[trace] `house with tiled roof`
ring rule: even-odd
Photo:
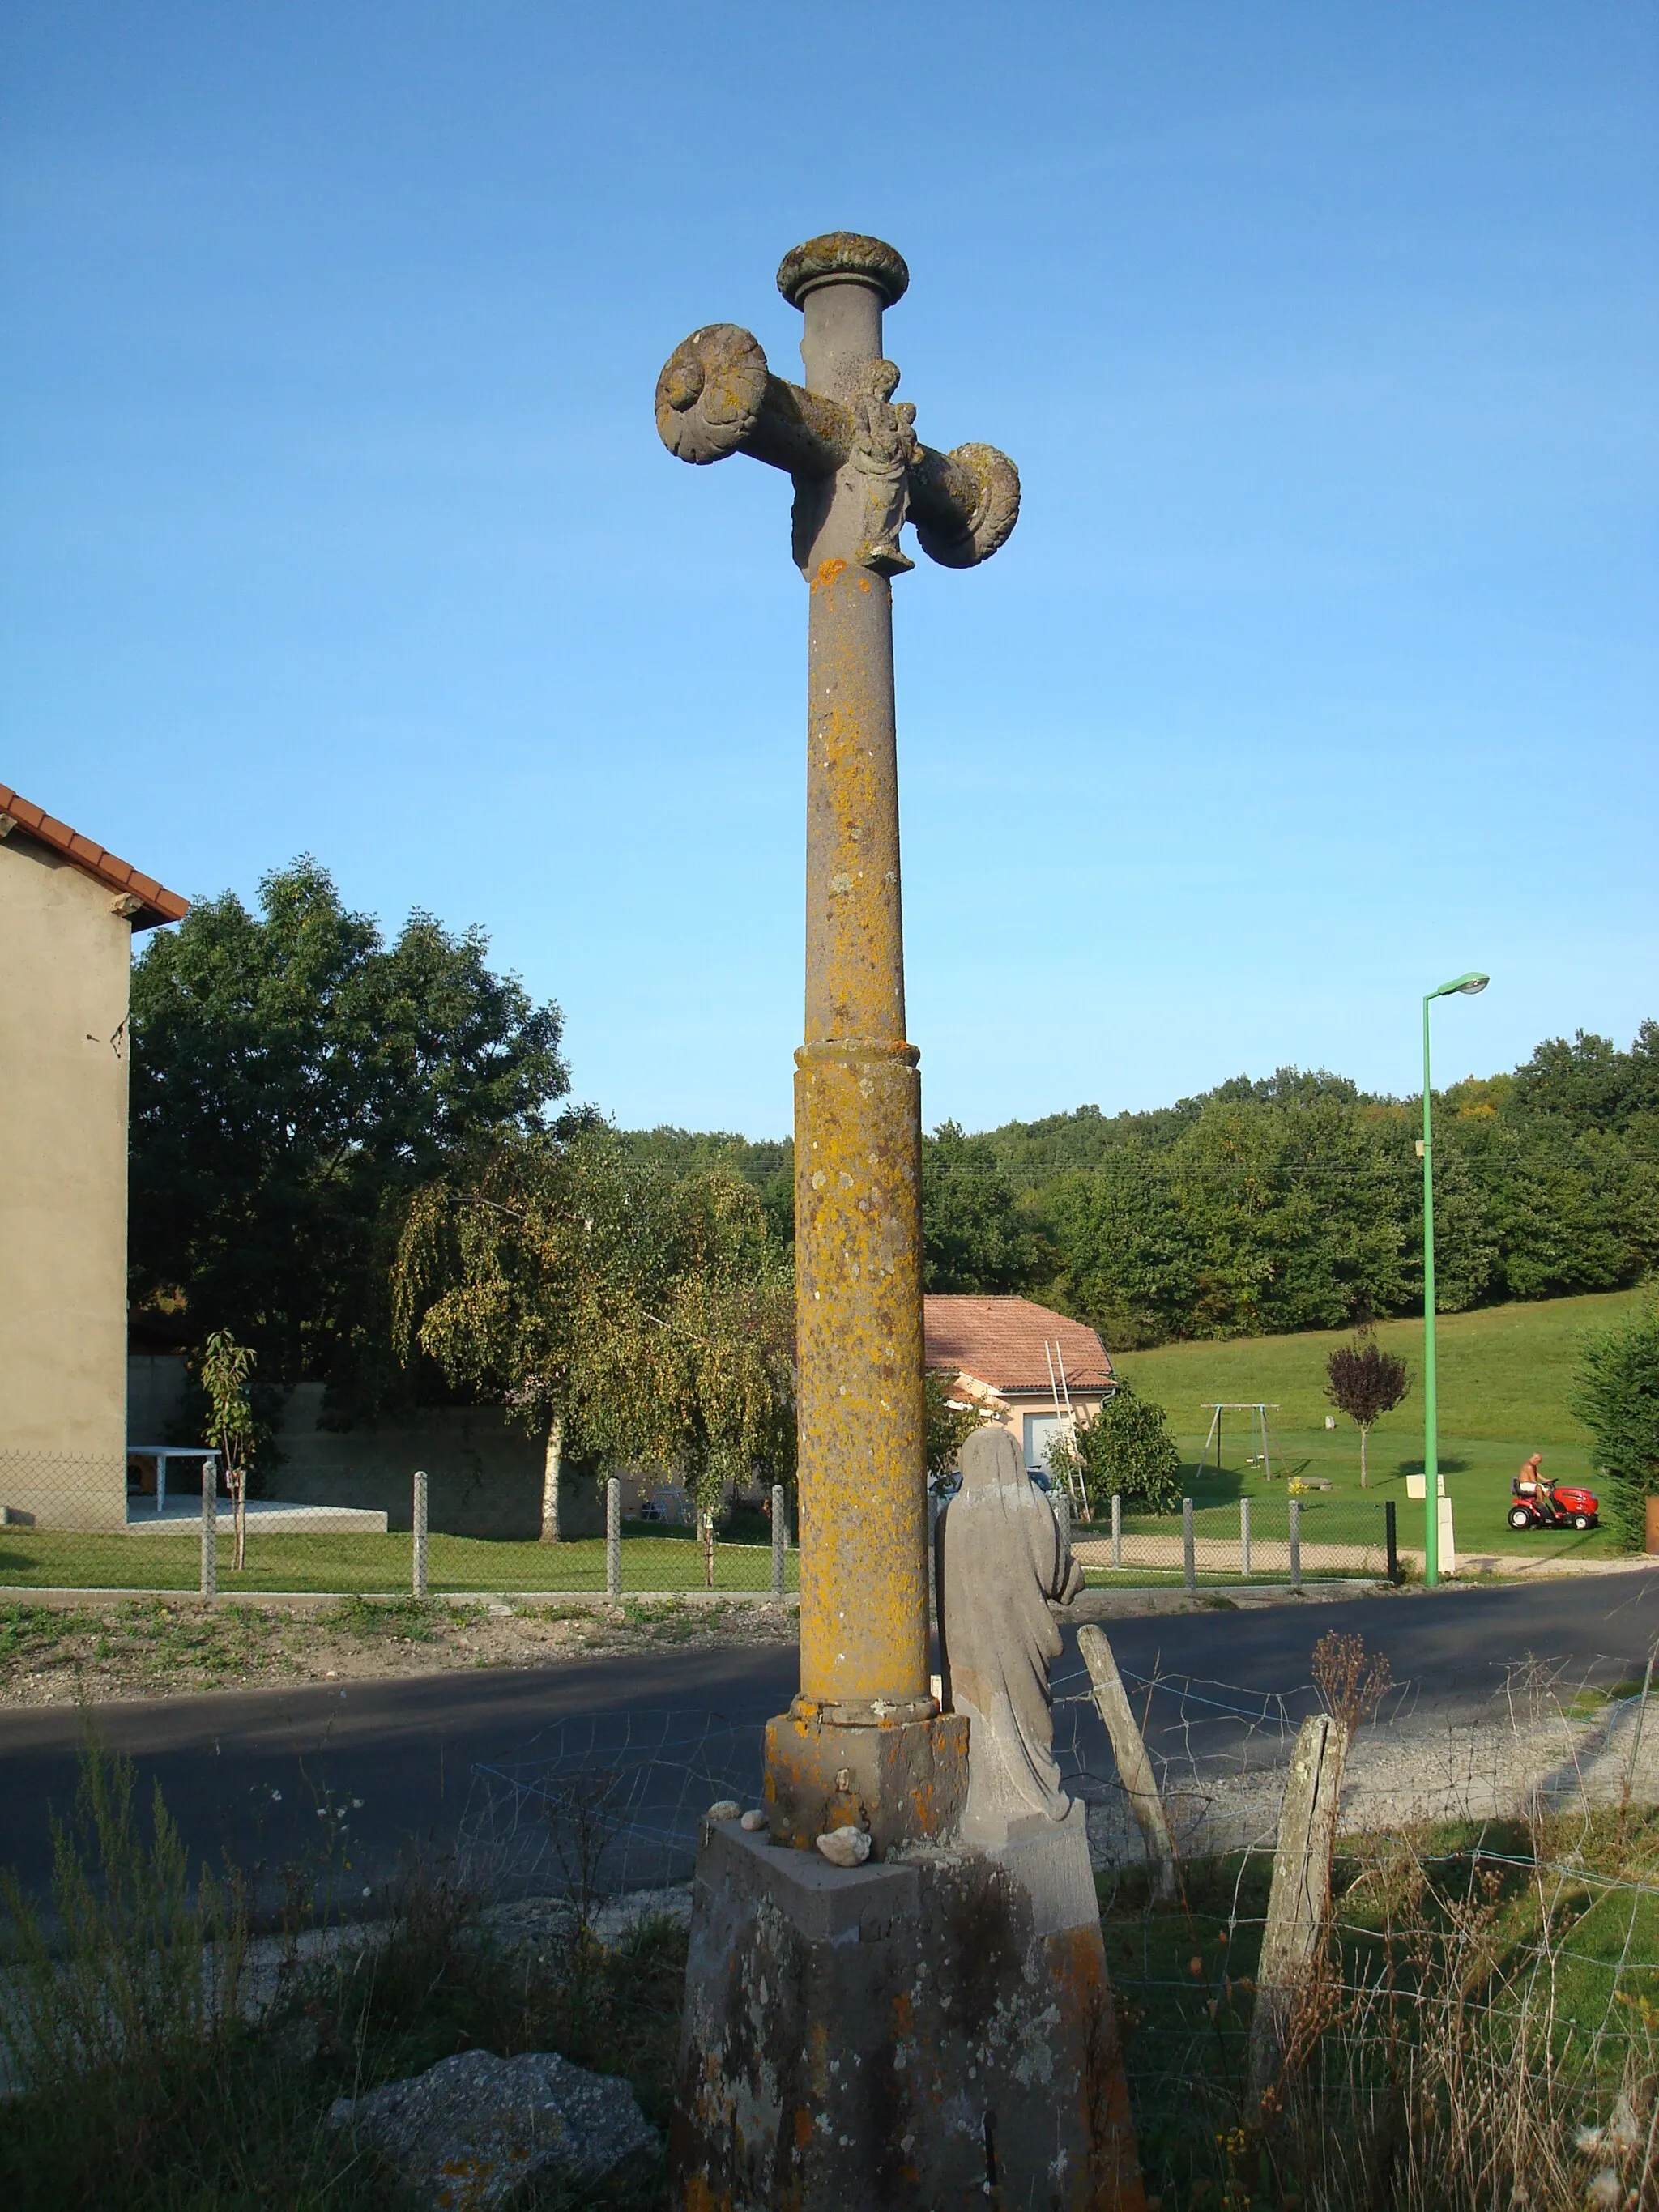
[[[1117,1386],[1113,1367],[1098,1334],[1085,1325],[1024,1297],[1012,1296],[929,1294],[923,1300],[927,1370],[953,1376],[952,1399],[1007,1428],[1021,1445],[1028,1469],[1043,1471],[1055,1436],[1074,1423],[1085,1427]]]
[[[132,933],[183,918],[188,902],[150,877],[0,783],[0,1504],[14,1519],[49,1526],[117,1529],[126,1526],[128,1018]]]

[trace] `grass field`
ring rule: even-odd
[[[100,1534],[6,1528],[0,1531],[0,1585],[23,1588],[196,1589],[199,1580],[199,1539],[192,1536]],[[229,1572],[230,1545],[221,1538],[219,1578],[222,1591],[394,1592],[410,1588],[413,1553],[410,1535],[262,1534],[256,1528],[249,1534],[246,1569],[238,1576]],[[434,1592],[605,1591],[606,1567],[604,1539],[573,1540],[557,1546],[432,1534],[428,1540],[428,1588]],[[691,1531],[642,1526],[623,1532],[623,1590],[635,1594],[698,1590],[705,1587],[702,1557]],[[770,1543],[723,1541],[716,1544],[714,1586],[717,1590],[766,1592],[771,1588]],[[796,1554],[786,1558],[786,1589],[796,1588]]]
[[[1439,1318],[1437,1328],[1441,1468],[1453,1498],[1459,1550],[1568,1557],[1603,1555],[1614,1549],[1610,1532],[1515,1534],[1505,1524],[1510,1478],[1522,1458],[1538,1449],[1556,1480],[1595,1485],[1588,1437],[1569,1412],[1568,1401],[1580,1344],[1586,1333],[1623,1316],[1644,1295],[1634,1291],[1500,1307]],[[1358,1497],[1358,1434],[1343,1416],[1334,1431],[1326,1430],[1325,1362],[1348,1331],[1184,1344],[1115,1356],[1116,1368],[1139,1389],[1164,1406],[1191,1473],[1190,1492],[1200,1506],[1269,1492],[1253,1428],[1244,1415],[1224,1416],[1221,1466],[1197,1467],[1215,1401],[1277,1402],[1269,1417],[1274,1465],[1334,1482],[1333,1498]],[[1421,1320],[1382,1322],[1376,1332],[1380,1345],[1407,1358],[1413,1376],[1411,1395],[1371,1431],[1370,1497],[1399,1501],[1401,1547],[1420,1543],[1421,1504],[1407,1502],[1405,1477],[1422,1468]]]

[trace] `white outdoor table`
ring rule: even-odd
[[[159,1516],[163,1512],[165,1505],[167,1466],[170,1461],[181,1460],[215,1463],[216,1472],[217,1450],[206,1448],[131,1444],[126,1447],[127,1457],[150,1457],[155,1462],[156,1470],[155,1511]]]

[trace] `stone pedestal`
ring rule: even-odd
[[[678,2212],[1141,2212],[1144,2204],[1080,1805],[1062,1822],[1027,1822],[994,1854],[926,1844],[852,1870],[743,1832],[736,1822],[708,1825],[697,1870],[672,2166]]]
[[[769,1722],[765,1735],[765,1801],[773,1844],[810,1850],[821,1832],[845,1825],[866,1828],[878,1859],[908,1844],[938,1840],[955,1833],[967,1798],[969,1723],[961,1717],[933,1712],[931,1698],[919,1702],[915,1715],[884,1714],[878,1725],[848,1723],[836,1709],[797,1697],[789,1713]]]

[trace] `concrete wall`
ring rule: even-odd
[[[437,1533],[532,1540],[539,1535],[544,1448],[495,1408],[424,1410],[410,1421],[334,1432],[319,1427],[324,1386],[307,1382],[290,1392],[276,1435],[283,1462],[260,1486],[265,1495],[285,1503],[365,1507],[387,1513],[389,1530],[407,1530],[412,1523],[412,1473],[423,1468],[428,1474],[429,1527]],[[134,1355],[128,1363],[131,1442],[154,1444],[173,1440],[183,1395],[185,1369],[179,1355]],[[568,1535],[603,1533],[604,1508],[591,1476],[569,1473],[561,1488],[562,1525]]]
[[[0,842],[0,1504],[47,1527],[120,1528],[125,1525],[125,1382],[128,1066],[126,1038],[131,925],[116,911],[116,894],[20,830]]]
[[[332,1433],[316,1425],[324,1389],[320,1382],[299,1385],[289,1395],[277,1440],[285,1458],[264,1488],[284,1502],[366,1506],[387,1512],[389,1530],[411,1526],[412,1474],[420,1467],[428,1473],[429,1526],[435,1533],[531,1540],[539,1536],[545,1448],[495,1408],[428,1410],[407,1423]],[[562,1529],[567,1536],[603,1532],[604,1507],[592,1479],[577,1476],[561,1486]]]

